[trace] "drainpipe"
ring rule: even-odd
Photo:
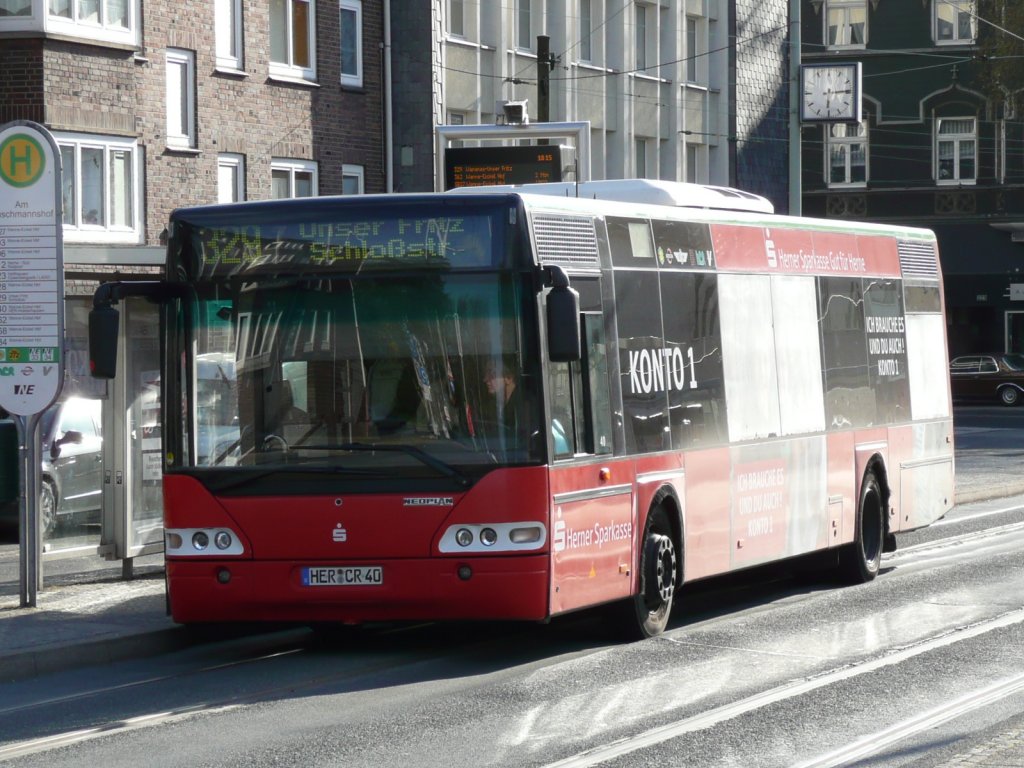
[[[391,35],[391,5],[390,0],[384,0],[384,26],[383,35],[384,59],[383,66],[384,88],[384,154],[386,173],[386,192],[391,194],[394,190],[392,107]]]

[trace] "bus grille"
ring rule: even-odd
[[[934,245],[930,243],[926,243],[906,241],[898,241],[897,245],[901,271],[904,277],[938,278],[938,265]]]
[[[538,259],[543,264],[552,264],[562,266],[599,268],[599,262],[595,226],[592,218],[579,216],[537,214],[533,218],[534,230],[536,238]]]

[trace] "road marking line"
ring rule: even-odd
[[[900,649],[870,661],[852,663],[848,666],[781,686],[715,709],[597,747],[546,765],[545,768],[585,768],[662,743],[687,734],[706,729],[769,705],[809,693],[821,688],[889,666],[895,665],[919,655],[991,632],[1001,628],[1024,622],[1024,608],[1013,610],[991,619],[951,630],[932,639]]]
[[[1024,673],[1015,677],[1009,678],[973,692],[953,701],[896,724],[882,731],[862,738],[846,746],[822,756],[799,764],[794,768],[832,768],[849,764],[853,761],[867,757],[878,752],[883,748],[915,734],[933,728],[968,712],[986,706],[1009,696],[1024,688]]]

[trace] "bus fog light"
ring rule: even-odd
[[[497,540],[497,532],[492,528],[483,528],[480,533],[480,539],[482,544],[489,547],[494,545]]]
[[[470,566],[466,565],[462,565],[458,567],[457,573],[459,578],[464,581],[468,581],[472,576],[472,570]]]
[[[165,545],[166,549],[173,550],[180,549],[184,543],[180,534],[171,532],[166,532],[166,543]]]
[[[458,544],[463,547],[469,547],[473,542],[473,532],[466,528],[462,528],[457,531],[455,538]]]
[[[229,548],[232,543],[232,536],[226,531],[219,531],[215,534],[214,543],[217,548],[223,550]]]
[[[226,584],[230,582],[231,578],[231,574],[229,569],[226,568],[222,568],[217,571],[217,581],[222,584]]]
[[[209,537],[204,531],[198,531],[193,534],[192,540],[192,544],[194,548],[201,551],[206,549],[209,545]]]
[[[509,534],[511,542],[517,544],[526,544],[539,542],[541,538],[541,530],[539,526],[531,526],[529,527],[515,528],[511,530]]]

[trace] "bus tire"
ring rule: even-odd
[[[663,506],[659,505],[652,508],[647,518],[641,547],[639,569],[639,592],[630,599],[627,614],[627,634],[632,639],[644,639],[660,635],[668,624],[674,599],[678,569],[676,547],[672,529],[667,512]]]
[[[861,584],[873,580],[879,572],[882,552],[885,544],[885,505],[881,486],[873,470],[868,470],[863,478],[856,518],[856,533],[854,542],[843,549],[840,555],[840,576],[846,584]]]

